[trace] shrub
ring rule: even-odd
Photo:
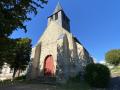
[[[85,69],[85,75],[84,76],[86,81],[89,85],[93,87],[102,88],[107,87],[108,84],[110,80],[110,72],[109,68],[104,65],[100,64],[88,64]]]

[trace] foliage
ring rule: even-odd
[[[22,75],[24,76],[16,77],[15,80],[25,80],[26,79],[26,75]]]
[[[15,43],[13,39],[5,38],[0,38],[0,69],[4,63],[5,62],[9,61],[9,60],[13,59],[13,54],[12,51],[13,53],[13,48],[15,45],[14,46]]]
[[[116,66],[120,64],[120,49],[116,50],[118,49],[114,50],[112,50],[107,52],[105,56],[106,62],[108,63]]]
[[[15,58],[16,54],[16,49],[12,47],[16,47],[16,38],[15,40],[13,39],[8,38],[8,36],[10,36],[13,32],[14,31],[19,28],[20,29],[26,30],[25,31],[25,32],[27,31],[26,27],[25,22],[31,20],[30,14],[34,14],[36,15],[38,11],[38,8],[43,8],[43,4],[47,4],[48,1],[46,0],[0,0],[0,69],[4,63],[5,62],[11,61]]]
[[[27,38],[19,39],[21,38],[17,39],[12,39],[4,38],[4,41],[2,42],[0,42],[1,46],[0,44],[0,50],[1,48],[0,53],[0,61],[1,67],[4,62],[5,62],[9,64],[11,68],[15,69],[14,70],[14,72],[13,77],[14,77],[17,70],[25,70],[28,64],[29,64],[31,51],[31,45],[32,47],[31,42],[31,40]],[[6,43],[8,44],[5,44]]]
[[[14,69],[13,78],[15,75],[17,70],[21,71],[19,70],[25,70],[28,64],[29,64],[31,51],[31,45],[32,47],[31,42],[31,40],[27,38],[22,38],[24,39],[16,39],[16,43],[12,51],[13,51],[12,54],[13,52],[13,57],[15,57],[11,60],[10,60],[6,62],[11,65],[9,66]]]
[[[0,85],[4,85],[12,82],[12,80],[11,79],[7,79],[5,80],[0,80]]]
[[[26,33],[27,30],[25,25],[24,25],[26,21],[32,20],[31,19],[31,18],[29,14],[34,13],[36,15],[38,11],[37,9],[38,7],[43,8],[42,4],[47,4],[47,1],[45,0],[0,0],[0,37],[7,37],[12,34],[12,32],[19,28],[22,29],[24,29]]]
[[[120,66],[116,66],[112,68],[111,67],[111,72],[113,75],[120,76]]]
[[[93,87],[102,88],[107,87],[108,83],[109,85],[110,77],[110,73],[109,68],[104,65],[100,64],[88,64],[85,69],[85,76],[84,74],[86,82],[88,82],[88,84],[89,84]]]

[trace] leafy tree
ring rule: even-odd
[[[0,37],[7,37],[12,34],[12,32],[19,28],[22,29],[24,29],[26,33],[27,30],[25,25],[24,22],[31,20],[31,16],[30,18],[28,14],[34,13],[36,15],[38,10],[37,9],[38,7],[43,8],[42,4],[47,4],[47,1],[45,0],[0,0]]]
[[[17,41],[9,38],[8,38],[13,32],[14,31],[19,28],[25,30],[25,32],[27,31],[25,23],[26,21],[30,21],[31,19],[30,15],[28,14],[34,14],[36,15],[38,11],[37,7],[38,8],[43,8],[43,4],[47,4],[48,1],[46,0],[0,0],[0,68],[2,67],[3,63],[9,61],[13,60],[14,56],[13,50],[14,50],[13,48],[16,42]]]
[[[107,63],[111,64],[116,66],[120,64],[120,49],[117,50],[117,49],[109,51],[108,51],[105,56],[105,59]]]
[[[28,64],[29,64],[31,51],[31,45],[32,47],[31,42],[31,40],[27,38],[22,38],[24,39],[16,39],[16,43],[14,48],[13,48],[12,52],[13,56],[12,54],[12,59],[6,62],[9,64],[10,64],[11,68],[15,69],[14,70],[13,74],[13,78],[14,78],[17,71],[25,70]]]

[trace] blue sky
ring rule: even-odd
[[[74,36],[76,36],[79,40],[85,47],[90,53],[93,57],[97,59],[97,61],[104,60],[105,53],[110,50],[112,49],[116,49],[120,48],[120,0],[59,0],[59,1],[61,4],[65,12],[70,19],[71,21],[71,32],[72,32]],[[12,38],[27,37],[31,38],[32,40],[32,44],[35,45],[40,37],[44,31],[47,25],[47,18],[50,14],[51,15],[55,8],[58,1],[58,0],[49,0],[48,5],[43,5],[46,7],[43,9],[39,9],[39,12],[37,16],[32,16],[32,21],[26,23],[28,31],[29,32],[25,33],[21,30],[18,30],[14,32],[11,36]]]

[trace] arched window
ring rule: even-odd
[[[58,18],[58,13],[56,13],[55,16],[55,20],[59,19]]]

